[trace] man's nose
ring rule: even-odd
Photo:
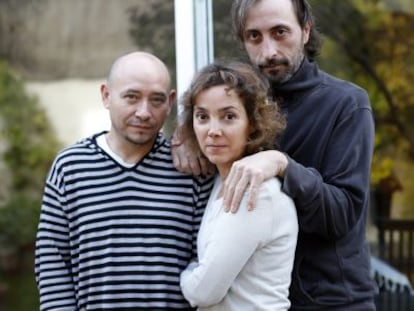
[[[262,49],[261,53],[264,59],[270,59],[275,57],[278,53],[278,45],[277,41],[270,38],[264,38],[263,42],[262,43]]]
[[[150,106],[148,101],[146,100],[141,100],[137,105],[135,112],[135,116],[142,119],[146,119],[150,117],[151,113],[150,112]]]

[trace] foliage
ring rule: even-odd
[[[166,63],[172,75],[173,81],[175,81],[175,52],[174,9],[173,11],[174,1],[154,0],[150,0],[146,2],[145,10],[140,6],[131,7],[128,11],[129,15],[129,20],[131,25],[130,30],[130,36],[138,47],[143,50],[147,50],[155,54]]]
[[[7,145],[7,149],[4,153],[3,158],[7,166],[12,173],[12,191],[20,193],[27,191],[37,191],[43,187],[45,173],[49,167],[56,151],[59,146],[52,128],[47,119],[46,113],[38,104],[35,98],[28,96],[25,91],[23,82],[14,75],[6,64],[0,62],[0,117],[2,133],[0,137],[1,141]]]
[[[29,49],[21,34],[27,32],[29,26],[25,23],[27,18],[27,13],[30,12],[31,16],[39,14],[43,8],[44,5],[44,1],[21,0],[0,0],[0,59],[7,59],[9,63],[21,69],[25,67],[31,68],[33,62],[32,51]]]
[[[414,90],[411,84],[414,78],[414,55],[412,51],[414,47],[414,39],[411,34],[414,26],[414,12],[392,10],[386,5],[386,1],[375,0],[359,1],[355,0],[339,1],[330,0],[318,1],[310,1],[313,5],[315,14],[322,33],[326,35],[329,51],[320,58],[321,66],[327,68],[332,73],[361,85],[368,91],[374,111],[376,126],[376,139],[372,178],[373,184],[392,174],[396,154],[414,161]]]
[[[10,67],[3,62],[0,63],[0,147],[5,150],[1,154],[0,163],[5,164],[9,176],[3,176],[3,185],[7,183],[5,179],[10,178],[7,194],[0,202],[0,249],[6,245],[18,248],[34,240],[40,205],[40,200],[46,173],[50,166],[59,145],[50,124],[47,119],[45,111],[39,106],[37,100],[27,95],[25,91],[23,82],[13,73]]]
[[[236,40],[236,37],[232,28],[232,22],[229,16],[232,3],[232,1],[224,0],[213,0],[214,24],[214,43],[215,49],[214,53],[216,59],[233,59],[237,58],[242,59],[247,59],[247,56],[241,43]]]
[[[18,250],[21,247],[29,246],[34,240],[36,233],[39,214],[40,200],[16,194],[8,201],[8,203],[0,209],[0,245],[2,248]]]

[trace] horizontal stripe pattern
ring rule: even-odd
[[[204,208],[212,185],[211,179],[197,179],[177,172],[173,166],[169,142],[160,133],[152,150],[142,161],[132,168],[124,168],[96,145],[96,138],[100,133],[62,151],[56,158],[49,172],[44,192],[36,244],[35,272],[39,290],[42,310],[126,310],[149,309],[190,309],[179,288],[179,276],[195,252],[195,240]]]

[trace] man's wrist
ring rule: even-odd
[[[281,152],[279,152],[277,163],[277,171],[276,176],[283,178],[285,175],[286,170],[289,162],[288,159],[287,155]]]

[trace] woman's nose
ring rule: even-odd
[[[219,122],[215,121],[211,121],[208,133],[209,138],[210,137],[214,137],[222,135],[222,131]]]

